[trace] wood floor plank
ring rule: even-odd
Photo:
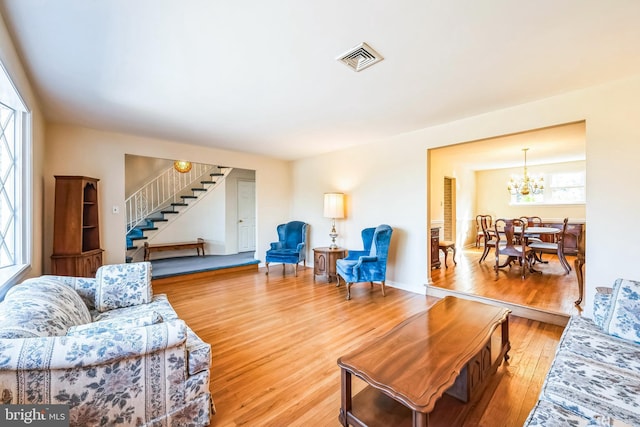
[[[371,289],[367,283],[352,286],[352,300],[346,301],[346,288],[321,281],[313,282],[313,269],[300,269],[296,278],[290,270],[283,278],[280,268],[275,267],[267,277],[262,268],[257,272],[234,272],[213,277],[153,284],[155,293],[166,293],[177,312],[200,337],[212,345],[211,390],[218,413],[212,417],[212,426],[339,426],[338,415],[340,404],[340,371],[336,362],[340,356],[383,334],[408,317],[430,307],[437,299],[387,287],[387,296],[383,298],[379,285]],[[510,362],[500,367],[496,376],[467,415],[463,426],[521,426],[534,404],[554,353],[562,328],[512,316],[510,327],[512,348]],[[354,392],[361,390],[365,384],[355,379]]]

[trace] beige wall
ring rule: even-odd
[[[255,170],[256,181],[257,225],[256,249],[259,257],[265,253],[274,237],[277,224],[290,219],[291,183],[291,163],[266,157],[209,148],[172,141],[160,140],[57,124],[50,124],[47,129],[46,164],[44,178],[45,228],[48,232],[44,233],[46,270],[50,272],[48,259],[52,251],[52,224],[54,193],[54,175],[82,175],[100,178],[99,191],[101,234],[101,245],[105,252],[104,263],[118,263],[124,261],[125,221],[124,215],[125,185],[125,154],[172,159],[173,158],[196,159],[200,162]],[[119,214],[112,214],[112,205],[121,207]]]
[[[38,104],[38,100],[33,91],[11,41],[4,23],[0,18],[0,60],[4,66],[31,113],[32,123],[32,169],[29,177],[32,187],[32,196],[30,200],[32,216],[32,231],[30,244],[32,268],[21,278],[41,275],[43,268],[43,168],[45,157],[45,123]]]
[[[327,244],[328,220],[322,218],[322,192],[342,189],[348,196],[349,216],[339,222],[340,244],[358,248],[360,228],[386,222],[395,228],[388,277],[390,284],[424,293],[423,285],[429,281],[430,271],[427,267],[427,210],[430,196],[427,190],[427,149],[562,124],[586,120],[587,222],[586,289],[585,312],[589,313],[595,286],[612,283],[618,277],[640,278],[640,271],[632,251],[613,251],[610,246],[612,237],[616,239],[617,247],[634,248],[637,240],[637,233],[629,232],[628,224],[634,223],[640,206],[640,199],[627,195],[628,183],[640,180],[640,170],[636,164],[640,154],[640,127],[635,123],[640,111],[640,76],[565,94],[409,133],[380,142],[295,162],[293,169],[293,214],[320,226],[312,229],[312,245]]]

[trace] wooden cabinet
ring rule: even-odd
[[[431,268],[440,268],[441,264],[439,258],[439,227],[434,227],[436,228],[431,228],[430,241],[431,266]]]
[[[343,248],[331,249],[328,247],[313,248],[314,254],[314,281],[317,275],[325,277],[328,281],[332,281],[333,279],[337,279],[336,264],[337,260],[345,257],[347,251]]]
[[[55,191],[53,251],[52,260],[52,273],[56,275],[83,277],[94,277],[97,269],[102,265],[102,249],[100,249],[99,210],[97,186],[99,179],[80,176],[56,176]]]

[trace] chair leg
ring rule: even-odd
[[[264,263],[266,264],[266,270],[267,268],[266,275],[270,274],[269,273],[269,262]]]
[[[455,265],[457,266],[457,263],[455,259],[456,257],[456,246],[454,246],[452,247],[453,251],[453,258],[452,256],[454,264]]]
[[[282,273],[284,277],[285,274],[285,263],[282,263]]]
[[[482,263],[484,261],[488,254],[490,249],[490,247],[485,244],[484,248],[483,253],[479,261],[479,263]]]
[[[298,263],[295,264],[294,272],[294,276],[297,277],[298,267]]]
[[[340,275],[338,274],[336,274],[336,281],[337,279],[336,287],[339,287],[340,285]]]
[[[386,296],[385,291],[385,281],[382,281],[381,284],[381,288],[383,297]]]
[[[347,292],[346,299],[349,300],[351,299],[350,292],[350,288],[352,284],[353,283],[347,282],[346,284]]]

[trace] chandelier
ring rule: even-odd
[[[523,149],[524,155],[524,173],[522,177],[518,177],[512,176],[508,184],[507,188],[510,194],[515,195],[519,194],[523,196],[531,194],[538,194],[544,191],[544,182],[543,177],[536,178],[528,176],[527,167],[527,156],[528,147]]]

